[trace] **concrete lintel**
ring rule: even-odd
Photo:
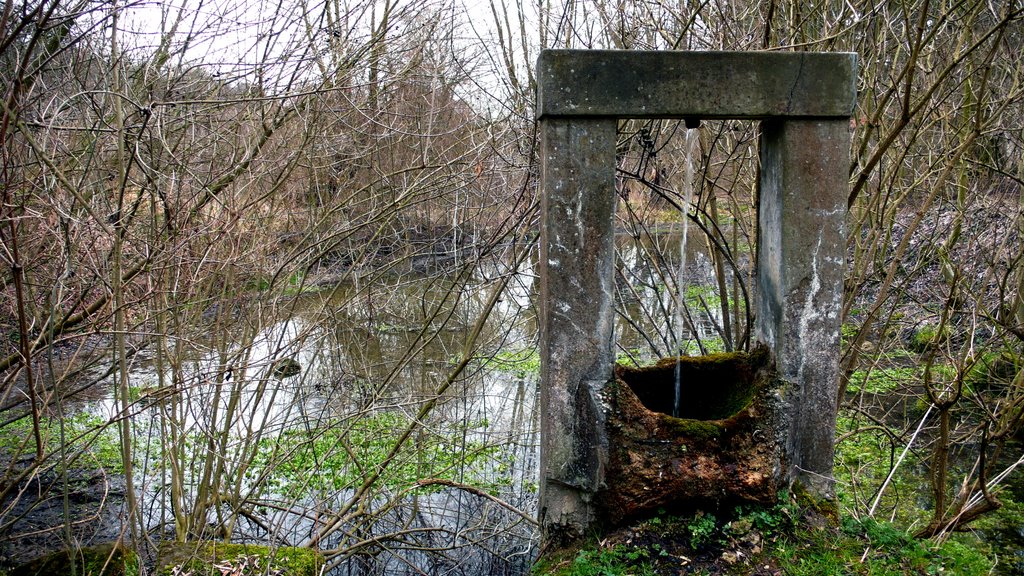
[[[629,118],[707,118],[763,119],[781,117],[850,118],[855,101],[857,58],[855,53],[639,51],[607,50],[560,50],[543,50],[538,59],[537,117],[569,116]]]

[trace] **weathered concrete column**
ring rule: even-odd
[[[581,537],[583,529],[593,522],[592,497],[600,487],[608,452],[599,392],[611,378],[613,365],[613,330],[614,228],[612,219],[617,196],[614,187],[616,123],[615,119],[551,119],[541,123],[541,156],[542,202],[541,210],[540,329],[541,381],[547,384],[541,387],[541,516],[545,542],[557,543]]]
[[[762,122],[757,274],[758,280],[758,303],[755,336],[774,352],[779,375],[789,386],[784,398],[789,425],[782,440],[787,458],[789,480],[798,480],[818,496],[833,496],[832,476],[840,343],[840,314],[845,265],[849,151],[849,121],[828,119],[787,119]]]

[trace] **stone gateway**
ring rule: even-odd
[[[537,112],[541,135],[542,200],[540,282],[541,369],[541,468],[540,517],[543,548],[557,547],[582,537],[595,527],[611,525],[633,514],[681,500],[719,500],[764,501],[794,484],[818,498],[834,499],[832,471],[839,353],[839,320],[845,263],[850,121],[855,101],[856,55],[849,53],[765,52],[661,52],[582,50],[546,50],[538,58]],[[752,119],[761,121],[755,348],[751,353],[691,359],[694,383],[705,377],[719,383],[724,396],[702,398],[707,413],[672,415],[657,391],[658,370],[630,371],[613,367],[615,156],[617,123],[620,118],[684,118],[690,126],[700,119]]]

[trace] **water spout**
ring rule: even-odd
[[[691,122],[688,118],[686,125],[684,155],[685,166],[683,186],[683,226],[680,244],[679,264],[676,283],[677,287],[676,318],[675,337],[676,341],[675,352],[677,359],[675,371],[673,416],[678,417],[682,401],[681,374],[678,358],[684,354],[684,349],[682,345],[685,319],[684,315],[686,288],[685,282],[687,241],[690,221],[688,214],[692,201],[694,189],[694,156],[699,138],[699,133],[696,129],[700,121]]]

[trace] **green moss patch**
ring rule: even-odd
[[[915,329],[908,343],[908,347],[914,351],[922,353],[931,350],[936,350],[948,340],[950,336],[950,331],[948,326],[944,326],[940,329],[939,325],[929,324],[924,324]]]
[[[212,542],[182,543],[164,542],[159,547],[157,576],[166,576],[187,573],[193,576],[221,576],[225,574],[266,574],[274,576],[317,576],[323,564],[323,558],[317,551],[305,548],[283,547],[274,548],[250,544],[239,544]]]
[[[100,576],[137,576],[139,572],[138,555],[118,544],[110,543],[101,545],[58,551],[29,562],[11,571],[9,576],[59,575]]]

